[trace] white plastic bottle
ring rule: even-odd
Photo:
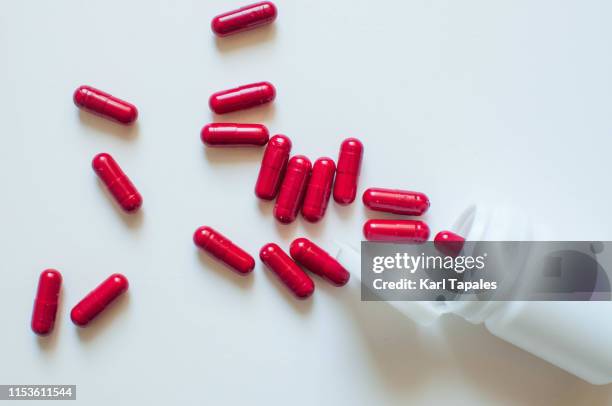
[[[417,323],[430,324],[445,313],[453,313],[474,324],[483,323],[492,334],[549,362],[593,384],[603,384],[612,383],[612,301],[592,302],[470,302],[466,301],[422,302],[394,301],[388,303]],[[489,210],[472,206],[460,217],[453,230],[471,241],[528,241],[534,239],[529,223],[523,216],[506,209]],[[358,252],[340,243],[339,260],[349,268],[354,276],[360,279],[360,257]]]

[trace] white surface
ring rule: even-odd
[[[329,248],[335,238],[357,244],[366,213],[359,202],[345,209],[332,204],[322,224],[279,225],[271,218],[271,204],[258,202],[252,191],[262,150],[205,150],[199,139],[199,128],[213,119],[206,102],[213,91],[264,79],[278,86],[275,105],[226,117],[222,120],[260,121],[293,139],[295,153],[335,157],[342,138],[357,135],[366,145],[360,191],[369,186],[409,188],[426,192],[434,203],[426,218],[433,231],[445,228],[469,202],[507,202],[523,206],[561,239],[611,239],[609,171],[612,54],[610,50],[612,4],[606,1],[387,1],[278,1],[279,19],[272,27],[216,41],[208,28],[211,17],[242,3],[221,1],[2,1],[0,13],[0,181],[4,190],[0,206],[0,245],[2,249],[0,383],[78,384],[78,400],[84,404],[219,404],[429,404],[442,401],[466,404],[611,404],[612,387],[594,387],[454,317],[428,329],[419,329],[382,303],[361,303],[355,283],[340,290],[318,280],[313,300],[297,303],[260,263],[249,278],[238,277],[199,253],[190,240],[194,229],[203,223],[217,228],[255,255],[263,244],[273,240],[286,247],[294,236],[305,235]],[[113,154],[145,196],[142,213],[130,217],[119,213],[89,167],[92,156],[103,151]],[[69,309],[112,271],[126,273],[131,283],[129,294],[87,329],[79,330],[69,322]],[[65,283],[54,336],[39,341],[28,328],[37,275],[46,267],[61,269]],[[139,124],[130,130],[76,110],[71,99],[74,88],[89,83],[139,106]]]

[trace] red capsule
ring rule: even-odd
[[[260,198],[266,200],[271,200],[275,198],[278,192],[280,184],[284,176],[292,145],[290,139],[283,135],[276,135],[271,138],[265,150],[255,188],[255,194]]]
[[[212,95],[209,100],[209,107],[217,114],[223,114],[254,107],[263,104],[271,102],[275,99],[276,91],[273,85],[268,82],[258,82],[227,90],[217,92]]]
[[[319,159],[314,163],[304,199],[302,207],[302,214],[305,219],[311,222],[316,222],[323,218],[331,195],[331,191],[336,168],[334,161],[330,158],[325,157]]]
[[[404,215],[420,216],[426,212],[430,206],[430,202],[428,198],[425,194],[418,192],[377,188],[369,188],[363,194],[362,199],[365,206],[372,210],[385,212]]]
[[[298,238],[291,243],[290,248],[290,255],[295,261],[314,273],[322,277],[327,279],[338,286],[343,286],[348,282],[350,275],[348,271],[335,259],[325,251],[311,241],[305,238]]]
[[[85,326],[90,322],[118,297],[126,291],[129,285],[126,277],[120,274],[116,273],[108,278],[93,290],[74,307],[71,312],[71,318],[74,323],[79,326]]]
[[[62,282],[62,277],[60,273],[53,269],[47,269],[40,274],[37,292],[35,299],[31,323],[31,327],[34,332],[39,335],[47,335],[52,331],[54,326],[58,307],[59,295]]]
[[[131,212],[136,210],[142,206],[142,198],[138,191],[113,158],[108,153],[100,153],[93,158],[92,167],[121,207],[127,212]]]
[[[222,37],[249,30],[272,23],[277,18],[277,10],[273,2],[265,1],[246,6],[229,12],[224,13],[213,18],[211,25],[212,30],[217,36]]]
[[[428,240],[430,232],[427,224],[421,221],[411,220],[368,220],[363,227],[363,233],[365,238],[370,241],[391,242],[403,242],[422,243]]]
[[[202,226],[196,230],[193,236],[194,243],[199,247],[203,249],[238,272],[244,274],[250,273],[254,269],[255,263],[254,258],[217,231],[207,226]]]
[[[244,146],[248,145],[263,146],[268,142],[269,137],[269,133],[266,127],[260,124],[215,123],[205,125],[201,132],[201,139],[203,143],[209,146]]]
[[[290,159],[287,165],[287,170],[280,188],[279,194],[273,210],[273,214],[279,222],[286,224],[293,222],[296,218],[302,201],[311,170],[311,163],[305,156],[297,155]]]
[[[117,98],[109,94],[89,86],[81,86],[74,91],[73,99],[76,106],[90,112],[115,121],[125,124],[131,124],[138,118],[138,109],[132,104]]]
[[[268,266],[294,294],[299,298],[303,299],[311,296],[314,291],[315,286],[311,278],[276,244],[270,243],[262,247],[260,251],[260,258],[264,264]]]
[[[446,255],[452,256],[456,256],[460,253],[463,248],[465,241],[465,239],[459,235],[449,231],[440,231],[434,238],[434,245],[438,251]]]
[[[337,170],[333,193],[334,199],[338,204],[345,205],[352,203],[355,199],[357,191],[357,183],[360,171],[363,152],[363,146],[361,142],[355,138],[347,138],[341,145],[337,166]]]

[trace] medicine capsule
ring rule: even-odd
[[[291,150],[292,144],[289,138],[283,135],[275,135],[270,140],[265,150],[255,188],[255,194],[260,198],[266,200],[271,200],[275,198],[284,175]]]
[[[434,245],[439,252],[446,255],[452,256],[456,256],[460,253],[463,248],[465,241],[463,237],[459,235],[449,231],[440,231],[434,238]]]
[[[249,273],[254,269],[255,263],[254,258],[217,231],[207,226],[202,226],[196,230],[193,236],[194,243],[201,248],[241,274],[245,274]]]
[[[307,187],[302,208],[302,214],[305,219],[311,222],[316,222],[323,218],[330,198],[335,173],[336,169],[334,161],[330,158],[325,157],[319,159],[314,163],[309,181]]]
[[[141,207],[143,201],[141,196],[135,187],[116,162],[108,153],[100,153],[93,158],[92,165],[94,170],[118,203],[126,212],[131,212],[136,210]]]
[[[75,105],[78,107],[98,115],[124,124],[131,124],[138,118],[138,109],[132,104],[117,98],[109,94],[89,86],[80,86],[74,93],[73,98]]]
[[[128,289],[129,284],[127,278],[121,274],[115,273],[108,278],[93,290],[74,307],[71,312],[71,318],[74,323],[79,326],[85,326],[90,322],[106,308],[111,303]]]
[[[235,88],[214,93],[209,100],[209,107],[217,114],[224,114],[236,111],[251,108],[263,104],[271,102],[275,99],[276,91],[273,85],[268,82],[257,82],[259,83],[248,84]]]
[[[303,299],[311,296],[314,291],[315,286],[313,281],[277,244],[269,243],[262,247],[260,251],[260,258],[264,264],[270,268],[280,279],[298,298]]]
[[[246,6],[235,10],[224,13],[213,18],[211,25],[212,30],[217,36],[222,37],[249,30],[272,23],[277,18],[277,10],[273,2],[265,1]]]
[[[350,275],[348,271],[335,259],[325,251],[311,241],[305,238],[298,238],[291,243],[290,248],[290,255],[295,261],[314,273],[322,277],[327,279],[337,286],[343,286],[348,282]]]
[[[380,220],[367,220],[363,227],[363,233],[366,240],[384,242],[403,242],[422,243],[428,240],[430,232],[429,228],[425,222],[413,220]]]
[[[41,273],[36,294],[31,322],[31,327],[34,332],[39,335],[47,335],[52,331],[54,326],[58,307],[59,295],[62,282],[62,277],[60,273],[53,269],[47,269]]]
[[[420,216],[426,212],[430,206],[430,202],[428,198],[425,194],[418,192],[377,188],[369,188],[363,194],[362,199],[365,206],[372,210],[385,212],[404,215]]]
[[[275,218],[280,222],[286,224],[293,222],[296,218],[302,202],[310,174],[311,170],[311,163],[306,156],[296,155],[289,160],[286,171],[273,211]]]
[[[269,136],[268,130],[264,125],[258,124],[217,123],[213,123],[205,125],[201,131],[201,139],[203,143],[209,146],[248,146],[246,145],[263,146],[268,142]]]
[[[334,199],[338,204],[347,205],[353,202],[356,196],[357,188],[357,183],[360,171],[363,152],[363,146],[361,142],[355,138],[347,138],[341,145],[340,151],[337,164],[337,169],[333,192]]]

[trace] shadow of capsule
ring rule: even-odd
[[[82,327],[76,326],[79,339],[83,342],[88,342],[99,335],[102,331],[106,329],[108,325],[112,323],[115,318],[119,317],[119,315],[125,312],[130,302],[130,296],[129,291],[124,293],[110,304],[93,320],[86,326]]]
[[[252,46],[264,44],[272,41],[276,38],[277,32],[276,25],[273,23],[268,25],[251,30],[224,37],[218,37],[212,33],[216,47],[220,54],[229,54]]]
[[[119,205],[115,199],[111,194],[105,184],[98,178],[97,181],[98,186],[102,191],[102,192],[110,202],[110,204],[114,210],[124,223],[128,228],[133,229],[140,227],[143,221],[144,215],[143,208],[139,208],[137,211],[130,213],[125,212]]]
[[[89,112],[79,109],[78,112],[80,122],[85,125],[96,130],[99,133],[107,134],[109,133],[120,137],[127,140],[135,139],[139,134],[139,126],[138,121],[130,125],[121,124]]]
[[[316,288],[314,293],[309,297],[304,299],[300,299],[295,296],[289,289],[280,279],[277,275],[264,264],[263,263],[264,273],[267,279],[272,283],[287,302],[300,314],[304,315],[309,314],[312,308],[315,294],[316,294]]]
[[[254,282],[254,278],[253,271],[247,274],[242,274],[238,272],[216,259],[211,255],[196,247],[198,259],[201,265],[208,270],[212,270],[214,274],[232,283],[236,286],[244,290],[251,288]]]

